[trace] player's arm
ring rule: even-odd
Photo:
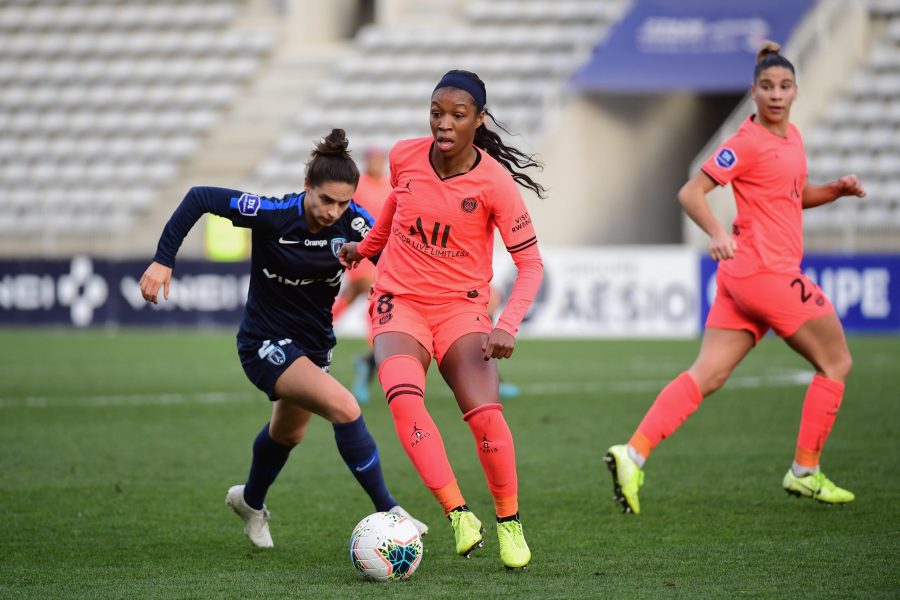
[[[143,275],[140,282],[143,298],[157,304],[159,291],[162,287],[164,298],[168,298],[170,281],[177,253],[187,234],[203,214],[212,213],[229,219],[236,225],[250,227],[257,224],[264,227],[271,224],[271,218],[267,219],[259,210],[262,201],[259,197],[231,189],[212,187],[192,187],[188,192],[163,229],[153,261]]]
[[[802,196],[802,205],[804,209],[816,207],[832,202],[841,197],[846,196],[851,196],[864,197],[866,193],[858,177],[854,174],[849,174],[842,177],[836,181],[819,185],[807,183],[804,188]]]
[[[734,257],[737,245],[730,234],[714,215],[710,208],[706,195],[719,184],[711,176],[701,170],[685,183],[679,191],[677,197],[685,213],[702,229],[710,236],[709,248],[711,257],[715,260],[726,260]]]
[[[742,129],[731,136],[702,164],[700,172],[693,176],[681,189],[678,194],[678,199],[685,213],[702,229],[710,236],[709,248],[711,256],[715,261],[733,259],[738,246],[730,233],[715,217],[710,209],[706,195],[718,185],[724,186],[745,175],[752,173],[752,169],[759,161],[759,144],[751,133]]]
[[[538,247],[536,233],[530,215],[511,177],[494,208],[496,224],[506,248],[513,260],[517,269],[516,277],[506,305],[484,346],[484,361],[493,358],[508,358],[513,354],[515,338],[518,329],[540,288],[543,275],[543,264]]]
[[[364,258],[373,258],[381,252],[386,244],[390,234],[390,230],[396,208],[396,195],[391,193],[384,205],[377,221],[361,242],[350,242],[342,246],[338,256],[339,260],[344,268],[354,268]]]
[[[543,264],[535,237],[533,241],[517,249],[507,246],[517,269],[516,277],[506,305],[499,318],[496,326],[490,334],[483,348],[485,361],[491,358],[509,358],[513,353],[517,331],[540,288],[543,276]]]

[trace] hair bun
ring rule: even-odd
[[[343,129],[335,128],[321,142],[317,144],[314,153],[319,155],[342,156],[349,156],[348,150],[349,141],[346,137],[346,133]]]
[[[765,57],[771,54],[779,54],[781,50],[781,46],[777,43],[771,40],[765,40],[757,54],[756,61],[758,63],[762,61]]]

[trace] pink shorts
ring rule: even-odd
[[[757,343],[771,327],[779,337],[786,338],[794,334],[809,320],[834,313],[834,307],[821,289],[801,272],[788,273],[761,272],[745,277],[735,277],[719,269],[717,275],[717,294],[706,321],[706,328],[746,330],[752,333]]]
[[[458,299],[434,304],[427,304],[405,297],[398,297],[377,289],[370,299],[369,311],[372,327],[372,340],[381,333],[392,332],[400,332],[412,336],[427,350],[432,353],[439,364],[453,343],[461,337],[470,333],[480,333],[489,334],[493,328],[492,322],[488,315],[486,305]]]

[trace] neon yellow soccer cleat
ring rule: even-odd
[[[855,495],[851,492],[837,486],[821,472],[800,477],[795,476],[790,468],[783,480],[783,486],[786,492],[792,495],[809,497],[820,502],[830,504],[843,504],[851,502],[855,499]]]
[[[638,490],[644,482],[644,474],[641,468],[629,457],[626,444],[611,446],[603,459],[612,474],[614,494],[614,500],[620,504],[624,513],[640,514],[640,509],[638,494]]]
[[[468,558],[473,551],[479,548],[483,547],[483,536],[484,530],[481,523],[470,510],[454,510],[449,513],[448,517],[454,532],[457,554]]]
[[[517,519],[497,523],[497,530],[499,541],[500,554],[501,560],[507,569],[513,569],[524,568],[529,562],[531,558],[531,553],[524,536],[521,522]]]

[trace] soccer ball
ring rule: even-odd
[[[423,545],[417,529],[410,519],[398,514],[387,512],[377,512],[362,519],[353,530],[350,540],[350,558],[353,565],[364,578],[379,581],[404,580],[409,578],[417,569],[423,554]]]

